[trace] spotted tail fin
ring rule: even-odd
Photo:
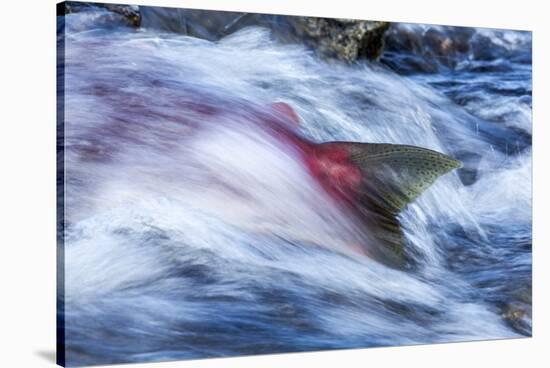
[[[361,182],[356,195],[356,206],[364,215],[369,232],[382,241],[385,247],[381,251],[382,257],[394,264],[398,265],[403,263],[402,233],[397,216],[405,207],[419,196],[442,175],[461,166],[460,162],[442,153],[420,147],[405,145],[339,142],[325,143],[342,148],[347,152],[350,162],[361,171]]]

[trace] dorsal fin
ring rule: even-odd
[[[293,124],[293,125],[298,126],[300,123],[300,119],[298,115],[291,106],[286,103],[282,102],[276,102],[271,104],[271,108],[277,113]]]
[[[381,258],[394,265],[403,265],[402,232],[397,217],[400,211],[427,189],[437,178],[453,169],[461,167],[460,162],[444,154],[424,148],[406,145],[362,143],[340,142],[330,142],[322,145],[332,145],[345,149],[352,164],[359,168],[361,175],[361,182],[356,194],[356,206],[364,215],[369,232],[381,241],[385,247],[381,251]]]

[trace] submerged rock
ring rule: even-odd
[[[509,304],[502,310],[501,315],[505,322],[512,328],[517,332],[525,336],[531,336],[532,332],[531,321],[532,318],[531,313],[531,306],[526,304]]]
[[[235,12],[172,8],[141,6],[140,9],[142,20],[141,26],[145,28],[165,31],[179,33],[213,41],[218,40],[223,37],[247,26],[258,25],[268,25],[268,16],[258,14]]]
[[[501,315],[508,324],[511,327],[517,332],[527,336],[531,336],[531,328],[530,319],[531,321],[530,311],[527,307],[523,306],[511,305],[504,310]]]
[[[384,43],[384,33],[389,27],[389,23],[385,22],[292,16],[201,10],[152,7],[141,6],[142,27],[180,33],[209,40],[214,41],[248,26],[260,26],[270,28],[276,38],[284,42],[302,42],[314,49],[322,58],[333,58],[349,62],[362,58],[373,59],[378,58],[382,51]]]
[[[465,63],[470,63],[474,61],[491,61],[501,58],[507,58],[518,62],[531,63],[531,39],[530,32],[522,31],[510,31],[493,29],[421,24],[393,23],[386,35],[386,45],[382,61],[398,72],[407,74],[414,73],[434,73],[447,69],[453,70]],[[484,65],[480,67],[471,69],[474,72],[484,72],[488,68],[503,67],[494,65],[488,66]]]
[[[441,66],[454,69],[459,61],[467,57],[471,50],[471,39],[476,31],[472,28],[437,26],[418,24],[393,24],[387,33],[386,42],[386,48],[383,61],[398,69],[402,72],[426,72],[433,73],[438,72]]]
[[[122,17],[126,24],[133,27],[139,27],[183,34],[212,41],[216,41],[247,26],[258,26],[269,28],[277,39],[283,42],[302,43],[315,50],[318,55],[325,59],[334,59],[350,62],[359,59],[377,59],[381,54],[384,47],[384,35],[390,24],[386,22],[293,16],[206,10],[126,5],[78,2],[65,2],[63,14],[97,10],[107,10]]]
[[[479,175],[479,165],[483,156],[475,152],[463,151],[455,152],[455,156],[463,163],[463,167],[457,171],[459,178],[464,186],[468,186],[473,184],[477,182]]]
[[[520,287],[510,293],[511,300],[501,306],[500,311],[501,316],[506,323],[517,332],[526,336],[531,336],[532,332],[532,292],[531,281],[528,286]]]

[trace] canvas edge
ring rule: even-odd
[[[57,242],[56,251],[56,288],[57,292],[56,299],[56,363],[61,366],[66,366],[65,351],[65,268],[64,245],[64,168],[64,90],[65,72],[64,68],[65,54],[65,20],[64,16],[65,10],[65,1],[56,4],[56,113],[57,114],[56,121],[56,238]]]

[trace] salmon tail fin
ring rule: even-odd
[[[415,146],[390,144],[352,143],[344,143],[349,154],[350,161],[359,168],[369,191],[368,195],[377,205],[390,213],[396,215],[419,196],[441,176],[452,170],[462,166],[461,162],[439,152]]]
[[[361,212],[368,230],[384,246],[379,249],[377,258],[381,258],[391,265],[400,266],[404,265],[403,234],[397,216],[405,207],[419,196],[441,176],[450,171],[462,166],[461,162],[441,153],[420,147],[405,145],[340,142],[326,143],[344,149],[347,153],[349,161],[361,171],[361,182],[356,191],[354,206]]]

